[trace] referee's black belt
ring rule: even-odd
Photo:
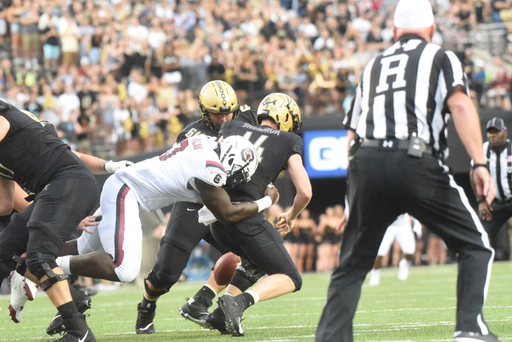
[[[500,204],[504,204],[512,202],[512,198],[500,199],[495,198],[494,201]]]
[[[381,149],[390,150],[394,150],[399,149],[408,150],[410,145],[410,140],[390,139],[362,139],[361,147],[373,147]],[[432,154],[433,148],[429,145],[423,144],[422,148],[424,153]]]

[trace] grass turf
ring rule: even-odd
[[[364,282],[362,295],[354,322],[354,337],[356,341],[452,341],[455,319],[456,264],[433,267],[411,267],[409,279],[404,282],[397,279],[397,269],[382,269],[380,286],[368,287],[368,279]],[[137,312],[136,307],[142,296],[142,289],[134,286],[124,286],[115,291],[100,291],[93,299],[93,305],[87,320],[98,341],[227,341],[235,338],[213,331],[203,330],[198,326],[182,318],[177,311],[186,298],[193,295],[201,284],[197,283],[179,283],[159,301],[155,323],[157,333],[150,335],[135,335],[134,329]],[[246,336],[235,341],[313,341],[316,327],[326,298],[329,274],[304,274],[302,291],[268,301],[259,303],[245,312],[243,324]],[[44,293],[38,293],[35,301],[27,303],[21,324],[13,324],[8,314],[9,296],[0,296],[0,341],[49,341],[54,340],[45,334],[46,328],[56,311]],[[512,262],[496,262],[494,266],[484,315],[493,332],[506,341],[512,341]]]

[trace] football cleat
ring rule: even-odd
[[[218,307],[210,313],[206,318],[206,322],[204,327],[211,330],[217,330],[222,334],[230,334],[230,333],[227,329],[227,327],[225,321],[225,317],[223,311]]]
[[[490,333],[487,335],[483,335],[479,333],[473,332],[460,331],[456,331],[454,334],[454,338],[455,342],[503,342],[497,338],[494,334]]]
[[[187,300],[187,302],[179,309],[179,313],[185,318],[205,328],[206,319],[209,313],[208,308],[212,305],[209,303],[201,296],[195,296]]]
[[[52,341],[54,342],[96,342],[95,336],[88,326],[86,322],[85,316],[79,313],[75,313],[72,318],[63,321],[62,323],[65,327],[66,334],[62,337],[57,340]]]
[[[224,314],[225,318],[225,322],[227,330],[232,336],[244,336],[244,332],[241,324],[243,312],[244,312],[245,308],[242,302],[240,301],[244,298],[240,296],[235,296],[228,294],[226,294],[218,298],[218,303],[220,308]]]
[[[88,295],[81,291],[76,289],[72,284],[70,287],[70,292],[78,312],[82,314],[86,311],[91,308],[91,299]],[[59,334],[64,332],[66,328],[65,327],[61,314],[57,313],[54,317],[49,325],[46,330],[46,333],[49,335]]]
[[[155,333],[155,329],[153,321],[155,317],[156,313],[156,306],[152,309],[142,307],[142,303],[139,303],[137,307],[138,312],[136,324],[136,334],[151,334]]]
[[[79,291],[90,297],[95,295],[99,292],[98,291],[95,287],[86,287],[79,284],[74,284],[70,286],[72,286]]]
[[[15,323],[19,323],[21,321],[24,307],[27,301],[31,301],[35,298],[38,286],[35,283],[21,275],[16,271],[12,271],[8,278],[10,282],[11,296],[9,307],[9,311],[11,318]]]

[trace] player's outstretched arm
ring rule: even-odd
[[[255,202],[243,202],[235,204],[232,203],[228,194],[223,188],[212,186],[196,178],[195,183],[204,204],[222,224],[229,224],[241,221],[258,213],[275,203],[278,197],[278,192],[276,187],[267,188],[265,197]]]
[[[290,209],[279,216],[279,220],[276,227],[279,232],[284,232],[286,233],[290,231],[294,228],[294,221],[297,217],[308,204],[310,202],[312,195],[312,189],[310,181],[306,171],[303,165],[301,156],[298,154],[294,154],[289,159],[287,165],[287,170],[288,170],[292,181],[296,189],[296,195],[293,203]]]
[[[123,160],[115,162],[111,160],[107,161],[103,159],[90,155],[78,152],[73,150],[73,151],[89,168],[93,174],[99,174],[114,173],[117,169],[121,169],[130,166],[134,164],[133,162],[127,160]]]

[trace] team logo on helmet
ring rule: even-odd
[[[252,150],[248,148],[247,148],[243,150],[242,150],[241,154],[242,156],[242,160],[245,162],[249,161],[254,159],[254,155]]]

